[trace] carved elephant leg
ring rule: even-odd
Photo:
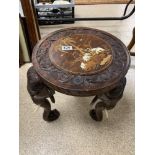
[[[95,97],[91,103],[91,104],[95,104],[96,102],[95,108],[91,110],[90,111],[90,115],[92,118],[93,119],[97,121],[101,121],[103,117],[102,111],[105,109],[108,110],[113,109],[116,105],[118,101],[122,98],[124,90],[126,83],[126,78],[122,78],[124,79],[121,79],[117,86],[113,89],[108,92],[105,93],[100,95],[95,96]],[[96,103],[97,100],[98,100],[100,101]]]
[[[104,108],[102,104],[102,102],[98,102],[95,107],[94,109],[90,110],[90,114],[91,118],[95,120],[96,121],[101,121],[103,118],[103,112]]]
[[[46,121],[53,121],[57,119],[60,115],[60,114],[57,109],[51,110],[51,105],[47,98],[51,98],[50,99],[54,104],[55,102],[54,96],[55,91],[49,88],[43,83],[41,79],[38,75],[33,67],[30,67],[27,73],[27,89],[32,99],[35,104],[40,106],[44,108],[43,119]]]
[[[90,112],[89,113],[92,118],[93,119],[97,121],[101,121],[103,117],[102,111],[102,107],[103,108],[101,103],[97,104],[96,104],[94,108],[95,109],[90,110]],[[93,99],[91,103],[90,104],[90,105],[94,105],[97,100],[98,100],[98,96],[96,95]]]
[[[51,110],[51,106],[50,102],[46,99],[34,96],[33,98],[33,102],[38,105],[39,105],[44,108],[43,117],[44,120],[49,122],[52,121],[53,121],[59,118],[60,114],[58,110],[54,109],[55,110]]]

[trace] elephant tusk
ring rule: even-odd
[[[107,120],[109,117],[107,109],[104,109]]]
[[[40,105],[36,105],[38,106],[35,106],[33,113],[34,111],[34,113],[38,111],[40,107]]]

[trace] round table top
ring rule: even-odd
[[[128,51],[126,47],[119,39],[108,33],[100,30],[84,27],[74,27],[72,28],[62,29],[50,34],[37,43],[33,51],[32,58],[32,62],[35,69],[38,74],[47,85],[52,88],[58,91],[69,95],[80,96],[90,96],[107,91],[115,87],[121,78],[123,78],[127,72],[130,64],[130,57]]]

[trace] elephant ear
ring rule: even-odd
[[[44,86],[43,83],[42,83],[40,78],[34,69],[34,67],[30,67],[28,70],[27,75],[27,88],[29,92],[32,96],[35,95],[36,95],[42,90]]]
[[[126,83],[126,78],[122,78],[124,79],[121,79],[118,85],[119,86],[117,86],[113,89],[110,91],[104,94],[110,99],[120,99],[123,95],[124,90]]]
[[[47,88],[46,87],[42,87],[44,88],[40,89],[37,95],[38,96],[42,98],[48,98],[49,97],[49,93]]]

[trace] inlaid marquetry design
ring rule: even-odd
[[[112,60],[112,50],[110,46],[106,43],[106,41],[94,35],[92,35],[75,34],[67,37],[64,37],[58,40],[52,44],[50,49],[49,52],[49,56],[51,60],[55,65],[63,70],[65,70],[74,74],[93,74],[105,69],[111,64]]]
[[[130,63],[130,57],[128,51],[126,47],[119,39],[108,33],[103,31],[90,28],[82,27],[74,27],[56,31],[50,34],[38,43],[35,47],[33,53],[32,59],[33,65],[36,71],[46,84],[51,87],[58,91],[66,94],[70,94],[76,96],[89,96],[106,91],[115,87],[120,79],[124,77],[129,67]]]

